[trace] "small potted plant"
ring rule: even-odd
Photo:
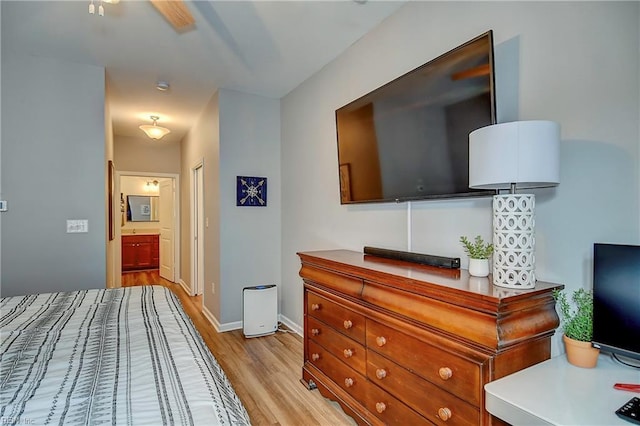
[[[592,347],[591,343],[593,335],[593,293],[582,288],[573,291],[570,303],[566,293],[558,290],[554,291],[553,295],[558,305],[561,317],[561,324],[563,331],[563,340],[569,363],[584,368],[592,368],[596,366],[599,353],[599,349]]]
[[[470,275],[478,277],[486,277],[489,273],[489,258],[493,252],[494,248],[491,243],[485,243],[482,237],[478,234],[472,242],[465,236],[460,236],[460,241],[469,257],[469,268],[468,268]]]

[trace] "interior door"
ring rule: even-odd
[[[174,210],[175,196],[173,179],[160,181],[159,198],[159,223],[160,227],[159,256],[159,273],[161,277],[175,283],[174,263],[175,263],[174,237]]]

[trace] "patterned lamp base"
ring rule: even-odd
[[[493,242],[494,246],[493,265],[493,283],[498,286],[516,289],[529,289],[535,287],[535,249],[534,222],[535,196],[531,194],[506,194],[493,196],[493,225],[494,231]]]

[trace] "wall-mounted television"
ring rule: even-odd
[[[635,360],[640,361],[640,246],[596,243],[594,247],[593,276],[593,346],[610,353],[624,356]]]
[[[468,187],[468,134],[475,129],[496,123],[493,45],[493,32],[488,31],[350,103],[336,110],[336,121],[341,203],[396,202],[425,199],[432,199],[494,195],[495,191],[473,190]]]

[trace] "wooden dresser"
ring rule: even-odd
[[[466,270],[450,270],[385,259],[345,250],[298,253],[302,263],[300,274],[304,281],[304,350],[303,383],[311,389],[317,387],[324,396],[336,401],[360,424],[434,424],[477,425],[500,424],[484,408],[484,384],[550,358],[551,339],[558,322],[552,290],[563,286],[541,282],[533,290],[513,290],[492,286],[488,279],[470,277]]]

